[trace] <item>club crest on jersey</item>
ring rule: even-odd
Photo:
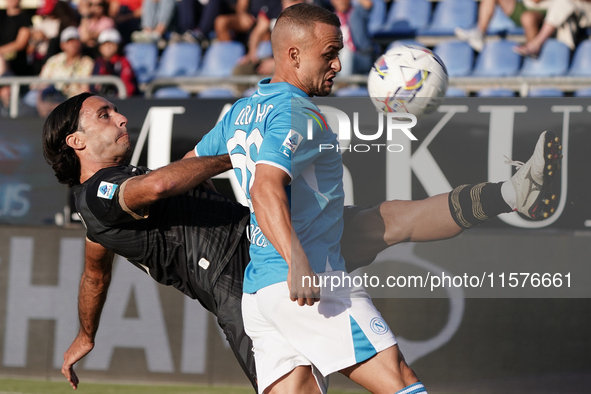
[[[291,129],[288,135],[281,146],[280,151],[282,153],[288,157],[291,157],[292,153],[295,153],[299,145],[303,141],[303,136]]]
[[[389,328],[387,324],[384,320],[384,319],[378,317],[374,317],[371,321],[370,323],[370,327],[373,332],[379,335],[386,334],[389,330]]]
[[[118,185],[103,181],[102,181],[99,186],[97,193],[97,196],[101,198],[108,199],[112,199],[116,190],[118,186]]]

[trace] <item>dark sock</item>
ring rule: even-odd
[[[483,223],[489,219],[503,213],[513,212],[513,210],[504,200],[501,193],[501,189],[503,182],[495,183],[487,183],[457,186],[449,195],[449,205],[450,211],[455,222],[463,229],[468,229]]]

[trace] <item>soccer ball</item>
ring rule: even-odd
[[[439,106],[445,95],[448,83],[448,77],[446,68],[441,59],[429,49],[418,46],[408,46],[400,45],[389,50],[376,60],[368,76],[368,91],[373,104],[382,112],[404,112],[419,116],[430,113]]]

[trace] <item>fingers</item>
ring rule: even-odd
[[[69,365],[68,363],[64,363],[64,364],[61,371],[62,373],[66,378],[74,390],[77,389],[78,384],[79,380],[74,370],[73,366]]]

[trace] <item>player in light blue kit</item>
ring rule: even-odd
[[[274,53],[287,55],[276,60],[276,73],[272,79],[260,81],[257,93],[236,103],[223,119],[195,148],[198,155],[229,154],[251,209],[250,250],[251,261],[246,269],[243,291],[243,315],[246,331],[253,341],[260,393],[313,393],[326,391],[328,374],[339,371],[373,392],[395,393],[411,385],[409,393],[425,392],[413,371],[407,366],[398,349],[395,338],[363,289],[345,286],[332,290],[323,287],[321,300],[316,274],[321,278],[346,275],[339,245],[343,226],[342,162],[338,152],[318,149],[321,144],[337,144],[336,136],[322,123],[313,122],[308,132],[308,120],[320,112],[309,97],[329,95],[340,64],[337,53],[343,47],[339,21],[335,14],[317,6],[302,4],[287,8],[279,18],[273,32],[272,40]]]
[[[239,100],[209,134],[197,145],[195,153],[202,156],[228,153],[251,210],[250,239],[250,262],[245,273],[242,308],[245,330],[253,341],[260,393],[326,393],[328,375],[338,371],[374,393],[420,394],[426,391],[399,351],[394,335],[373,305],[364,289],[345,285],[335,289],[317,286],[336,275],[340,279],[347,276],[339,245],[343,228],[342,162],[336,150],[319,150],[322,144],[337,145],[336,137],[323,122],[308,121],[318,117],[319,111],[309,97],[329,95],[340,64],[337,54],[343,45],[338,17],[322,8],[305,3],[287,8],[278,19],[271,37],[277,70],[273,78],[261,81],[258,90],[252,97]],[[371,257],[388,245],[406,241],[424,241],[448,238],[504,212],[517,210],[536,220],[548,214],[544,205],[551,190],[552,172],[544,170],[548,165],[557,166],[559,149],[553,135],[545,132],[541,135],[532,158],[507,182],[459,186],[451,192],[419,201],[387,201],[373,208],[360,211],[349,222],[355,231],[346,231],[342,239],[356,235],[356,245],[368,244],[359,253],[359,263],[371,261]]]

